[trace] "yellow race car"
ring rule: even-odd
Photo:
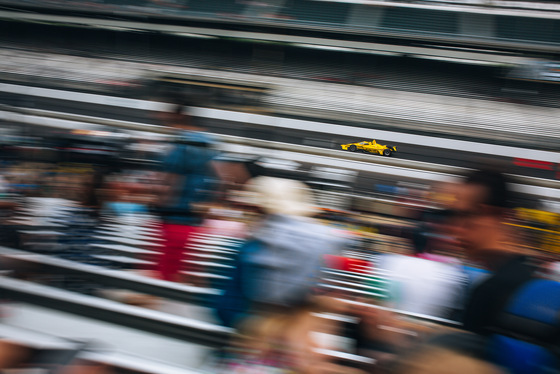
[[[375,139],[371,141],[365,141],[354,143],[342,144],[341,147],[343,150],[347,150],[353,152],[359,151],[377,154],[385,156],[391,156],[392,152],[396,152],[396,147],[392,146],[378,144]]]

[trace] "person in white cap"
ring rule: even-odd
[[[263,215],[261,220],[240,252],[232,282],[221,299],[217,309],[218,315],[225,325],[235,326],[240,319],[258,309],[265,308],[288,308],[301,305],[307,302],[316,284],[324,255],[338,253],[346,243],[345,239],[333,230],[310,219],[317,211],[314,205],[312,192],[303,182],[286,179],[261,176],[249,181],[246,188],[248,192],[247,202],[258,208]]]
[[[287,179],[259,176],[248,182],[246,188],[248,193],[247,202],[256,207],[262,214],[262,220],[257,224],[245,245],[241,248],[232,277],[216,308],[218,316],[225,325],[238,328],[253,357],[247,365],[254,366],[256,356],[258,364],[303,373],[317,373],[332,372],[332,363],[318,357],[312,348],[318,345],[312,338],[315,323],[312,311],[317,311],[321,302],[314,295],[325,254],[338,254],[349,240],[335,230],[313,221],[312,216],[318,212],[314,205],[312,192],[304,183]]]

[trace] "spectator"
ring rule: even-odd
[[[344,244],[344,240],[326,227],[312,221],[310,217],[315,213],[310,190],[302,183],[286,179],[267,177],[257,177],[249,182],[248,189],[251,193],[251,199],[263,215],[261,220],[240,252],[235,273],[225,296],[221,299],[218,312],[225,325],[234,326],[243,316],[262,308],[288,308],[308,301],[317,280],[324,255],[338,252]]]
[[[194,125],[191,117],[183,106],[177,105],[172,113],[162,113],[162,121],[177,131],[177,141],[172,145],[162,161],[162,172],[163,187],[160,193],[160,210],[163,217],[163,236],[165,240],[165,248],[158,264],[158,273],[163,280],[179,281],[183,251],[189,236],[202,221],[202,215],[199,209],[201,204],[211,199],[216,180],[212,161],[217,154],[212,148],[213,140],[210,135],[203,132],[201,128]]]
[[[463,319],[464,327],[468,330],[489,338],[492,345],[490,353],[495,361],[505,366],[514,374],[556,372],[559,367],[553,352],[558,352],[558,335],[553,331],[558,331],[559,325],[557,317],[560,310],[559,283],[538,278],[539,270],[538,264],[522,249],[518,248],[512,226],[506,225],[505,221],[509,214],[512,199],[508,178],[504,174],[492,169],[472,171],[458,188],[454,206],[455,226],[455,234],[470,260],[488,270],[490,274],[475,287],[468,298]],[[545,328],[536,328],[537,325]]]
[[[487,329],[492,323],[492,319],[496,317],[494,312],[505,302],[503,292],[517,287],[529,279],[536,269],[530,258],[509,239],[514,236],[510,226],[504,224],[511,202],[511,192],[508,186],[508,180],[504,174],[493,170],[474,170],[457,189],[457,194],[453,208],[454,222],[454,233],[468,260],[494,273],[495,277],[504,278],[505,283],[499,285],[490,279],[483,282],[473,290],[467,303],[464,318],[465,328],[473,332],[484,334],[488,333]],[[500,288],[498,294],[496,287]]]
[[[217,314],[225,325],[239,327],[242,334],[249,338],[251,350],[255,351],[261,363],[265,361],[271,364],[271,353],[274,357],[272,365],[286,370],[290,369],[300,373],[315,373],[323,363],[319,364],[313,352],[310,336],[314,324],[311,311],[317,311],[317,299],[314,295],[321,265],[326,254],[340,252],[346,241],[330,229],[312,221],[310,217],[315,213],[310,191],[304,184],[292,180],[268,177],[257,177],[249,182],[248,188],[252,193],[252,201],[263,214],[262,219],[253,230],[247,242],[240,250],[235,269],[224,295],[219,298],[217,305]]]

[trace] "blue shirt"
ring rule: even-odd
[[[215,189],[217,179],[210,164],[217,154],[211,147],[214,142],[211,136],[205,133],[189,131],[182,133],[179,140],[164,157],[162,161],[162,171],[178,175],[179,186],[174,186],[175,196],[170,197],[170,202],[163,208],[167,213],[164,219],[169,222],[180,223],[193,223],[193,217],[191,210],[192,203],[208,201],[212,197],[212,193]]]

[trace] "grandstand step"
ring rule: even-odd
[[[237,252],[237,251],[225,249],[217,249],[220,247],[209,247],[201,246],[203,247],[195,246],[189,246],[185,249],[189,252],[195,251],[198,252],[203,252],[221,254],[226,255],[230,257],[234,256]]]
[[[159,247],[163,245],[160,243],[156,243],[149,241],[131,239],[119,237],[102,235],[94,235],[93,238],[102,241],[121,243],[127,245],[146,247]]]
[[[194,238],[207,239],[215,239],[228,241],[235,242],[243,241],[245,239],[236,237],[224,235],[215,234],[195,233],[191,236]]]
[[[48,230],[18,230],[19,233],[27,235],[49,236],[61,236],[66,234],[60,231]]]
[[[121,237],[134,240],[147,241],[160,241],[165,240],[160,237],[155,235],[144,235],[131,232],[114,230],[100,230],[95,233],[96,235],[109,236],[114,236]]]
[[[199,372],[192,368],[199,364],[211,351],[207,347],[143,331],[80,316],[25,304],[14,304],[12,308],[14,313],[5,323],[17,340],[20,330],[27,330],[27,334],[19,339],[24,343],[29,342],[28,346],[33,347],[31,339],[35,339],[47,348],[67,348],[68,341],[87,341],[91,340],[99,344],[100,349],[81,353],[79,358],[107,365],[111,368],[115,368],[117,373],[124,371],[131,374],[193,374]],[[193,310],[191,314],[200,312]]]
[[[234,267],[234,266],[217,263],[204,261],[200,261],[184,259],[182,262],[191,264],[195,265],[211,267],[229,269]]]
[[[225,246],[207,245],[193,244],[187,243],[187,248],[190,249],[203,251],[221,253],[227,253],[234,254],[238,252],[238,248],[229,248]]]
[[[27,219],[19,218],[21,219],[16,219],[8,220],[7,222],[12,225],[26,226],[38,228],[43,228],[47,229],[64,227],[64,225],[50,221],[43,220],[43,219],[39,220],[33,217]]]
[[[0,326],[0,338],[5,340],[31,348],[42,349],[70,349],[76,345],[64,339],[20,327],[12,326],[1,323]]]
[[[233,246],[237,244],[237,243],[226,240],[221,239],[209,238],[191,238],[190,241],[194,243],[210,245],[214,245]]]
[[[142,265],[154,265],[155,263],[150,261],[137,259],[125,256],[107,255],[92,255],[91,257],[104,260],[123,265],[135,266]]]
[[[162,230],[153,228],[138,226],[134,226],[115,224],[104,224],[100,226],[101,229],[114,230],[126,232],[140,233],[147,234],[160,235],[161,231]]]
[[[227,276],[206,272],[186,271],[181,271],[181,274],[198,277],[212,279],[227,280],[232,278]]]
[[[147,250],[125,245],[117,244],[101,244],[95,243],[89,245],[92,247],[99,248],[126,254],[127,255],[159,255],[159,252],[155,251]]]
[[[200,253],[192,253],[192,252],[187,255],[188,256],[192,256],[210,260],[230,261],[232,261],[234,260],[228,257],[218,256],[210,254]]]

